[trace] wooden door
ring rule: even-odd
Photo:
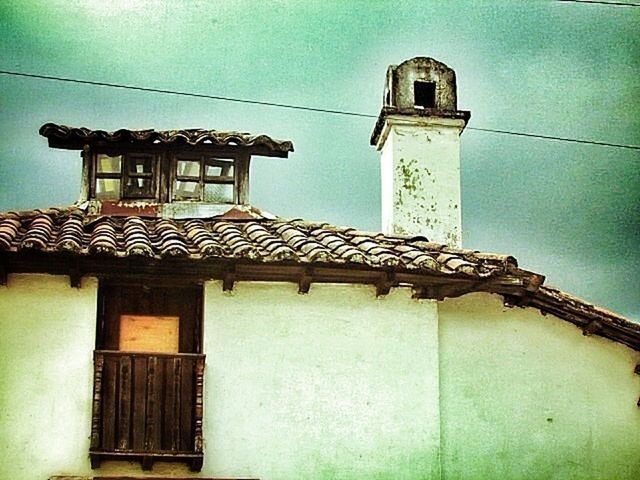
[[[202,286],[174,287],[150,287],[138,285],[105,284],[100,287],[96,348],[102,350],[140,351],[175,353],[201,353],[201,336]]]

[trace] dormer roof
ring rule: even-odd
[[[252,154],[263,156],[280,157],[287,157],[289,152],[294,152],[293,142],[286,140],[278,140],[263,134],[256,135],[244,132],[203,129],[160,130],[148,129],[141,130],[119,129],[111,132],[103,130],[94,130],[83,127],[72,127],[51,123],[46,123],[40,128],[39,133],[48,139],[49,147],[76,150],[82,150],[86,145],[93,146],[99,145],[104,146],[129,145],[142,146],[196,146],[205,148],[226,147],[234,147],[251,150]]]

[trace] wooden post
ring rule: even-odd
[[[251,157],[249,153],[244,153],[236,158],[235,167],[235,186],[236,194],[235,203],[243,205],[245,204],[249,204],[249,173],[250,159]]]
[[[203,385],[204,379],[205,355],[196,358],[195,369],[195,392],[194,425],[194,452],[197,454],[202,454],[203,450]]]
[[[91,436],[91,441],[90,446],[91,450],[100,448],[101,422],[102,390],[102,379],[104,364],[104,357],[102,353],[98,352],[94,352],[94,383],[92,409]]]
[[[173,391],[173,422],[171,426],[171,450],[176,451],[180,450],[181,411],[182,401],[181,396],[182,374],[182,360],[179,358],[173,358],[173,386],[172,384]]]
[[[119,386],[118,390],[119,394],[118,404],[118,420],[117,424],[118,436],[118,449],[125,450],[129,449],[131,406],[131,399],[132,395],[131,388],[131,356],[121,356],[119,359]]]
[[[81,153],[82,161],[82,167],[81,186],[80,190],[79,203],[86,202],[89,198],[90,194],[91,174],[90,170],[91,162],[91,153],[89,145],[85,145]]]
[[[145,430],[144,441],[145,451],[153,451],[156,447],[154,440],[154,426],[155,394],[156,389],[155,387],[157,362],[157,357],[153,356],[148,357],[147,376],[146,400],[145,419]]]

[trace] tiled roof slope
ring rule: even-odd
[[[337,227],[326,224],[283,219],[242,221],[215,219],[188,219],[182,220],[151,218],[136,216],[114,217],[89,217],[79,208],[4,213],[0,215],[0,252],[38,251],[48,253],[72,253],[83,256],[102,255],[117,257],[148,257],[158,259],[169,257],[182,257],[194,260],[206,258],[245,259],[261,262],[292,261],[305,264],[320,263],[337,265],[354,264],[375,268],[389,267],[418,272],[435,272],[446,275],[457,274],[479,279],[505,272],[517,266],[513,257],[456,249],[424,241],[359,231],[353,228]]]
[[[152,262],[164,260],[189,262],[191,266],[227,263],[276,267],[260,279],[281,279],[280,272],[287,266],[308,266],[317,270],[340,269],[344,272],[381,275],[387,285],[412,285],[420,298],[441,298],[476,291],[487,291],[504,295],[507,303],[531,306],[564,319],[582,328],[585,335],[598,334],[640,350],[640,325],[553,288],[541,286],[544,276],[519,269],[514,257],[453,248],[416,238],[391,236],[321,223],[279,219],[250,219],[234,220],[227,218],[187,219],[165,219],[136,216],[109,217],[91,216],[78,207],[34,211],[0,214],[0,271],[3,259],[20,256],[37,256],[88,259],[146,259]],[[345,277],[348,281],[370,283],[357,277]],[[323,281],[333,281],[325,276]],[[454,288],[445,289],[451,283]]]
[[[254,135],[242,132],[198,129],[190,129],[158,131],[152,129],[144,130],[137,130],[121,129],[111,132],[100,130],[93,130],[83,127],[77,128],[51,123],[47,123],[41,127],[39,133],[49,139],[49,143],[58,147],[69,148],[81,148],[85,144],[103,143],[107,144],[122,143],[122,142],[141,145],[163,144],[168,145],[184,145],[262,147],[274,153],[284,155],[293,151],[293,144],[289,141],[276,140],[266,135]]]

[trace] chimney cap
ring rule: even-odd
[[[470,112],[457,110],[457,99],[456,76],[454,70],[441,62],[429,57],[415,57],[396,65],[390,65],[387,70],[383,98],[383,105],[370,140],[371,146],[377,144],[386,116],[394,114],[414,116],[452,118],[463,119],[466,123],[470,117]]]

